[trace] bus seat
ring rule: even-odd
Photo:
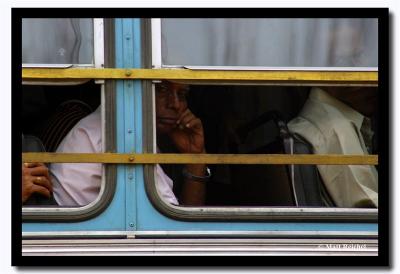
[[[38,137],[31,135],[26,135],[22,134],[22,151],[25,152],[45,152],[45,148],[42,142]]]
[[[80,120],[90,114],[93,110],[89,105],[82,101],[78,100],[69,100],[60,104],[45,124],[44,128],[41,134],[40,139],[42,140],[45,147],[46,151],[50,152],[54,152],[57,148],[60,143],[67,134],[78,122]]]
[[[235,168],[241,170],[243,174],[251,174],[251,179],[244,183],[240,193],[248,192],[253,188],[253,193],[249,194],[248,204],[252,196],[261,200],[264,195],[265,198],[265,205],[272,205],[319,206],[327,206],[323,199],[322,184],[316,165],[274,165],[258,166],[254,167],[249,166]],[[268,111],[250,122],[238,128],[237,131],[240,140],[244,143],[248,134],[252,131],[270,121],[274,121],[277,128],[278,135],[275,141],[259,147],[250,151],[241,151],[242,153],[273,154],[279,153],[288,154],[312,154],[312,148],[310,144],[301,137],[291,133],[287,127],[280,113],[276,111]],[[236,175],[235,178],[240,178],[240,175]]]

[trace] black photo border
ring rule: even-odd
[[[390,16],[388,8],[222,8],[128,8],[124,9],[100,8],[12,8],[12,147],[12,236],[12,265],[21,267],[40,266],[62,267],[71,266],[91,266],[100,270],[99,266],[139,266],[143,267],[172,266],[176,267],[189,266],[205,267],[216,266],[231,267],[235,266],[252,267],[282,267],[289,268],[301,266],[327,266],[340,268],[351,266],[363,269],[371,269],[370,266],[383,267],[390,266],[392,252],[389,244],[392,215],[390,208],[390,202],[394,198],[389,193],[392,186],[389,147],[392,146],[390,136],[392,123],[391,112],[393,108],[390,103],[392,98],[389,79],[391,67],[389,63],[390,45]],[[22,245],[21,190],[18,182],[21,175],[21,145],[20,141],[21,93],[22,84],[21,73],[22,54],[21,31],[21,19],[26,17],[41,18],[91,17],[96,18],[140,18],[163,17],[187,18],[194,17],[222,17],[227,18],[254,17],[288,18],[292,17],[311,18],[352,18],[378,18],[379,22],[379,128],[379,181],[384,183],[379,186],[379,255],[375,257],[322,256],[318,257],[309,256],[269,257],[262,256],[240,257],[235,258],[223,256],[216,257],[208,256],[200,258],[172,256],[136,257],[118,256],[100,260],[96,257],[87,256],[43,257],[29,257],[21,255]]]

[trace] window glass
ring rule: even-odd
[[[378,61],[378,19],[337,19],[322,18],[318,19],[222,19],[161,19],[161,27],[162,65],[217,66],[251,66],[274,67],[377,67]]]
[[[53,19],[36,18],[34,19],[22,19],[22,62],[25,64],[93,64],[93,19],[87,19],[71,18]]]
[[[157,148],[158,153],[198,153],[197,145],[204,143],[205,152],[212,154],[292,154],[345,154],[358,155],[377,154],[377,88],[371,87],[352,88],[344,87],[289,87],[184,85],[165,82],[155,85]],[[162,164],[156,167],[156,183],[161,197],[166,201],[174,204],[176,199],[181,206],[192,205],[184,201],[189,196],[198,196],[201,184],[205,193],[202,201],[204,206],[264,206],[364,208],[375,208],[377,204],[377,170],[375,166],[313,165],[247,165],[243,164],[227,165],[208,165],[212,175],[204,182],[189,182],[185,170],[191,168],[196,173],[198,165],[184,165]],[[196,123],[197,118],[202,122],[202,131],[186,124]],[[209,177],[205,171],[200,176]],[[173,194],[168,190],[171,186],[173,190]],[[196,142],[202,134],[203,139]]]
[[[39,152],[92,153],[101,152],[101,116],[100,107],[101,101],[100,92],[101,86],[91,81],[77,86],[24,85],[22,89],[22,152]],[[48,198],[38,191],[29,195],[22,205],[29,206],[57,205],[62,206],[83,206],[93,201],[98,195],[101,183],[102,169],[101,164],[83,163],[55,163],[46,165],[50,173],[49,178],[52,184],[53,197]],[[34,184],[43,173],[36,174],[32,167],[23,170],[32,175],[23,180],[28,187],[33,179]],[[84,185],[89,185],[86,190]],[[76,187],[81,191],[75,191]]]

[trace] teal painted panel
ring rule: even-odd
[[[138,153],[142,152],[142,125],[141,127],[142,115],[141,82],[137,80],[122,81],[121,88],[117,93],[117,109],[120,110],[120,118],[118,118],[119,123],[117,124],[118,130],[118,152],[125,153]],[[119,40],[122,45],[117,53],[119,55],[117,67],[128,68],[139,68],[141,63],[140,32],[140,19],[119,19],[118,24],[121,35]],[[119,171],[124,174],[124,180],[119,182],[125,185],[125,205],[126,219],[125,230],[135,230],[136,224],[136,186],[137,182],[143,176],[138,176],[137,167],[131,165],[127,165],[124,170]]]
[[[120,165],[117,170],[117,178],[118,182],[115,196],[109,207],[99,216],[87,221],[75,223],[23,223],[23,231],[115,231],[129,230],[172,231],[176,230],[185,231],[201,230],[234,231],[246,230],[257,231],[296,231],[300,230],[309,231],[378,231],[378,226],[374,223],[288,223],[263,223],[259,222],[255,223],[249,222],[244,223],[236,222],[232,223],[226,222],[186,222],[169,219],[153,208],[147,196],[144,186],[143,166],[128,166]],[[117,108],[117,122],[116,129],[117,151],[121,153],[142,152],[142,90],[140,81],[130,81],[117,81],[117,96],[116,100]],[[116,19],[116,65],[121,68],[134,67],[140,67],[141,63],[140,56],[140,19]]]

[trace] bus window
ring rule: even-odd
[[[280,148],[272,145],[277,141],[279,130],[273,122],[267,123],[242,138],[239,131],[240,127],[252,121],[264,113],[274,110],[283,114],[286,120],[295,116],[307,94],[307,88],[303,88],[248,86],[198,86],[192,85],[187,98],[188,107],[202,122],[204,130],[204,140],[207,153],[216,154],[225,154],[278,153]],[[284,166],[251,165],[210,165],[212,177],[207,186],[206,205],[224,205],[247,206],[255,205],[266,206],[293,205],[290,189],[287,183],[286,171]],[[174,180],[174,190],[177,196],[181,196],[183,179],[181,175],[183,166],[169,165],[161,165],[166,172]],[[179,153],[170,142],[165,142],[166,137],[157,135],[157,146],[161,152],[172,152]],[[298,99],[294,100],[284,99],[289,97]]]
[[[64,86],[34,86],[24,85],[22,93],[22,120],[23,148],[24,152],[60,152],[62,142],[70,131],[77,123],[100,107],[100,85],[96,85],[92,80],[82,85]],[[57,180],[53,176],[56,171],[55,167],[61,165],[74,165],[72,164],[52,164],[48,166],[50,173],[50,177],[53,184],[53,191],[55,200],[59,205],[57,193],[61,190]],[[28,199],[23,205],[40,205],[39,201],[46,200],[42,197],[38,194],[34,193],[35,199]],[[34,138],[43,145],[42,151],[31,150],[28,142]]]
[[[246,71],[250,76],[253,72],[264,70],[287,71],[377,71],[378,61],[378,20],[374,18],[342,18],[240,19],[151,19],[152,41],[152,68],[180,68],[195,71],[226,71],[235,70]],[[377,174],[375,166],[361,166],[367,170],[361,182],[367,177],[366,185],[346,186],[346,179],[338,176],[341,165],[335,165],[330,177],[341,178],[342,186],[340,191],[333,188],[331,183],[320,183],[318,188],[313,190],[312,203],[304,202],[304,197],[310,196],[308,185],[304,187],[301,195],[295,191],[297,174],[305,174],[299,166],[289,165],[209,165],[212,174],[206,183],[206,197],[203,208],[184,209],[185,203],[179,203],[183,191],[182,166],[166,164],[161,166],[168,177],[173,178],[173,190],[180,206],[176,207],[171,200],[168,207],[159,203],[158,208],[173,217],[185,215],[188,219],[247,218],[285,218],[289,214],[293,219],[313,216],[315,212],[305,209],[310,206],[321,214],[316,219],[334,215],[337,217],[355,213],[359,219],[368,218],[372,211],[363,208],[377,208]],[[292,85],[290,81],[272,86],[261,86],[251,82],[225,80],[216,86],[213,80],[199,82],[195,80],[175,81],[190,86],[187,100],[190,111],[203,122],[206,153],[260,154],[289,153],[282,142],[279,130],[273,122],[257,124],[271,113],[277,113],[288,126],[303,112],[317,88],[331,90],[325,83],[320,86],[315,82],[307,88],[300,84]],[[354,132],[352,120],[346,125],[353,134],[348,140],[362,144],[355,149],[336,152],[329,149],[322,151],[292,128],[294,139],[308,149],[306,153],[325,154],[352,154],[365,155],[370,154],[366,148],[359,118]],[[147,171],[147,190],[155,205],[164,194],[156,191],[159,170]],[[167,140],[161,140],[161,136],[157,136],[152,152],[180,152]],[[316,182],[320,182],[328,178],[319,170],[325,167],[310,165]],[[334,85],[345,94],[350,83],[343,83]],[[351,188],[362,188],[363,195],[354,194]],[[359,92],[376,87],[361,86]],[[154,95],[157,102],[157,84],[154,84]],[[154,114],[157,128],[157,103]],[[204,170],[202,178],[210,176]],[[300,207],[299,211],[287,209]],[[243,129],[248,130],[244,135]],[[375,116],[378,110],[374,109]]]
[[[161,25],[161,51],[153,53],[159,58],[152,57],[157,66],[203,66],[212,67],[231,66],[244,67],[248,66],[255,70],[265,67],[278,69],[287,68],[321,68],[328,69],[359,68],[368,68],[377,67],[378,63],[377,51],[378,47],[378,26],[377,19],[369,18],[296,18],[286,19],[282,18],[244,19],[219,18],[211,19],[171,19],[152,22]]]
[[[188,109],[203,122],[205,152],[212,154],[268,154],[285,153],[285,144],[280,132],[282,128],[272,119],[267,119],[269,113],[277,114],[281,122],[286,124],[290,121],[289,130],[310,147],[310,153],[363,154],[361,145],[368,143],[365,137],[354,135],[346,135],[345,138],[354,138],[354,140],[327,140],[327,144],[317,143],[304,130],[306,113],[310,98],[315,102],[314,96],[324,94],[323,89],[330,92],[334,90],[340,94],[335,96],[342,102],[334,102],[333,97],[329,97],[332,102],[323,106],[336,115],[336,111],[343,109],[345,115],[351,114],[374,118],[377,113],[376,104],[377,93],[375,88],[338,88],[326,87],[320,88],[292,87],[238,86],[223,86],[191,85],[186,95]],[[294,186],[291,177],[291,165],[209,165],[212,176],[205,184],[205,195],[204,206],[237,206],[241,207],[256,206],[298,206],[343,207],[356,208],[377,206],[377,175],[375,167],[317,166],[313,166],[315,181],[297,182]],[[156,85],[155,99],[156,103],[156,129],[162,131],[157,133],[156,146],[158,153],[194,153],[180,150],[171,132],[166,132],[163,128],[169,126],[169,120],[165,121],[167,115],[170,119],[177,112],[160,110],[157,102],[160,98]],[[156,180],[164,181],[164,177],[172,180],[174,194],[179,204],[186,205],[182,200],[185,177],[181,174],[187,165],[161,164],[161,168],[166,173],[160,177],[156,170]],[[370,189],[367,194],[354,190],[353,197],[347,197],[346,186],[354,186],[360,178],[352,179],[350,175],[362,177]],[[346,130],[352,129],[353,120],[346,121],[345,117],[334,122],[345,124],[335,133],[350,134]],[[333,171],[348,174],[340,177],[341,185],[333,187],[332,177]],[[163,187],[156,181],[157,186],[164,190],[159,193],[161,197],[165,196],[170,203],[174,203]],[[345,102],[350,102],[350,92],[360,106],[354,104],[345,109]],[[347,150],[338,150],[329,142],[344,141],[340,144]],[[335,116],[323,121],[327,123],[338,118]],[[324,138],[330,134],[327,133],[319,138]],[[314,129],[308,124],[308,131]],[[176,131],[180,130],[177,126],[173,125]],[[333,109],[336,103],[339,110]],[[365,199],[358,198],[361,194]],[[326,131],[333,131],[330,127]],[[366,169],[362,175],[358,174]],[[377,132],[376,126],[373,131]],[[370,130],[373,135],[371,125]]]
[[[26,18],[22,20],[22,62],[26,65],[42,64],[57,65],[66,64],[89,65],[94,64],[94,47],[93,20],[89,18],[84,19],[74,18],[40,18],[30,19]]]
[[[184,67],[180,70],[246,70],[249,75],[258,70],[294,70],[351,70],[356,71],[377,70],[377,19],[270,19],[256,21],[265,28],[256,28],[252,37],[247,37],[246,47],[229,35],[232,25],[245,30],[254,25],[254,20],[198,19],[152,19],[153,38],[145,34],[142,42],[143,66],[157,68]],[[273,86],[263,85],[251,81],[227,80],[214,85],[214,81],[203,80],[202,85],[195,80],[159,81],[152,85],[145,79],[137,90],[143,98],[143,133],[145,137],[143,151],[150,153],[169,153],[258,154],[294,153],[292,143],[287,147],[282,135],[281,121],[286,125],[300,115],[317,85],[312,83],[312,88],[283,81]],[[346,218],[355,217],[363,220],[376,217],[377,210],[362,209],[374,205],[362,199],[354,205],[340,204],[338,198],[327,185],[319,183],[324,177],[318,168],[311,166],[312,177],[316,182],[313,192],[319,200],[314,203],[308,203],[301,200],[309,194],[305,186],[301,197],[298,191],[297,178],[299,168],[292,165],[211,165],[207,166],[145,165],[145,186],[150,199],[157,208],[183,217],[214,219],[224,218],[266,219],[274,218],[305,219]],[[196,41],[195,54],[185,55],[186,50],[175,44],[171,29],[183,27],[180,39]],[[89,177],[93,175],[102,183],[93,187],[91,195],[85,197],[85,203],[78,202],[76,206],[82,206],[96,200],[104,184],[104,172],[85,173]],[[170,107],[180,109],[179,116],[160,115],[159,102],[163,99]],[[304,137],[292,134],[290,142],[295,140],[309,149],[308,153],[327,154],[336,152],[314,150]],[[197,196],[190,196],[184,182],[188,180],[200,182],[193,189]],[[114,128],[104,129],[96,127],[100,142],[104,139],[101,129],[116,139]],[[201,34],[215,34],[215,41],[203,35],[201,42],[191,38],[191,32]],[[178,146],[183,144],[175,140],[184,138],[179,129],[196,142],[185,143],[186,149]],[[142,32],[150,32],[150,20],[143,19]],[[364,188],[374,196],[377,180]],[[72,189],[75,194],[67,193],[64,197],[84,194],[78,189]],[[300,34],[311,39],[290,40]],[[116,111],[113,107],[111,111],[104,111],[103,115],[110,113],[115,116]],[[165,83],[174,86],[174,90],[162,87]],[[193,128],[198,129],[201,121],[201,139],[198,130],[193,134]],[[130,80],[119,83],[132,87]],[[211,47],[206,41],[215,42],[216,47]],[[285,62],[287,54],[294,62]],[[280,56],[279,62],[275,62],[273,56]],[[363,138],[360,127],[357,138]],[[89,152],[115,151],[107,149]],[[111,93],[107,91],[106,96],[116,96]],[[224,37],[224,43],[219,42],[220,37]],[[196,198],[187,202],[186,197]],[[264,39],[270,35],[275,39]],[[67,202],[64,206],[75,206]],[[306,209],[313,206],[316,211]],[[123,43],[130,41],[127,36]],[[352,35],[354,28],[358,34]],[[182,53],[179,57],[174,51]],[[295,45],[284,47],[278,45]]]
[[[22,92],[22,146],[23,152],[46,152],[77,153],[88,152],[89,146],[80,149],[72,144],[66,145],[66,141],[73,130],[85,119],[98,113],[98,130],[102,140],[96,143],[97,152],[115,151],[115,141],[114,137],[115,117],[114,95],[115,83],[111,81],[82,79],[74,80],[47,79],[39,81],[31,80],[23,81]],[[62,19],[36,18],[22,20],[23,60],[22,66],[35,70],[42,68],[95,67],[114,67],[114,48],[109,45],[114,45],[114,21],[93,18],[83,19]],[[71,196],[69,202],[64,202],[62,193],[72,187],[62,183],[66,177],[70,184],[85,184],[86,180],[75,180],[74,172],[60,175],[58,167],[66,166],[75,168],[80,164],[64,163],[45,163],[49,169],[50,177],[53,182],[53,196],[54,200],[49,203],[38,194],[24,203],[22,211],[24,220],[54,219],[65,220],[72,219],[77,220],[90,218],[104,210],[112,197],[115,189],[115,167],[105,166],[98,164],[83,163],[88,168],[95,166],[100,166],[99,179],[89,200],[83,201]],[[40,47],[38,42],[50,36],[39,39],[46,33],[51,33],[52,43],[48,43],[47,48]],[[67,207],[66,211],[59,208]],[[39,146],[29,145],[39,143]]]

